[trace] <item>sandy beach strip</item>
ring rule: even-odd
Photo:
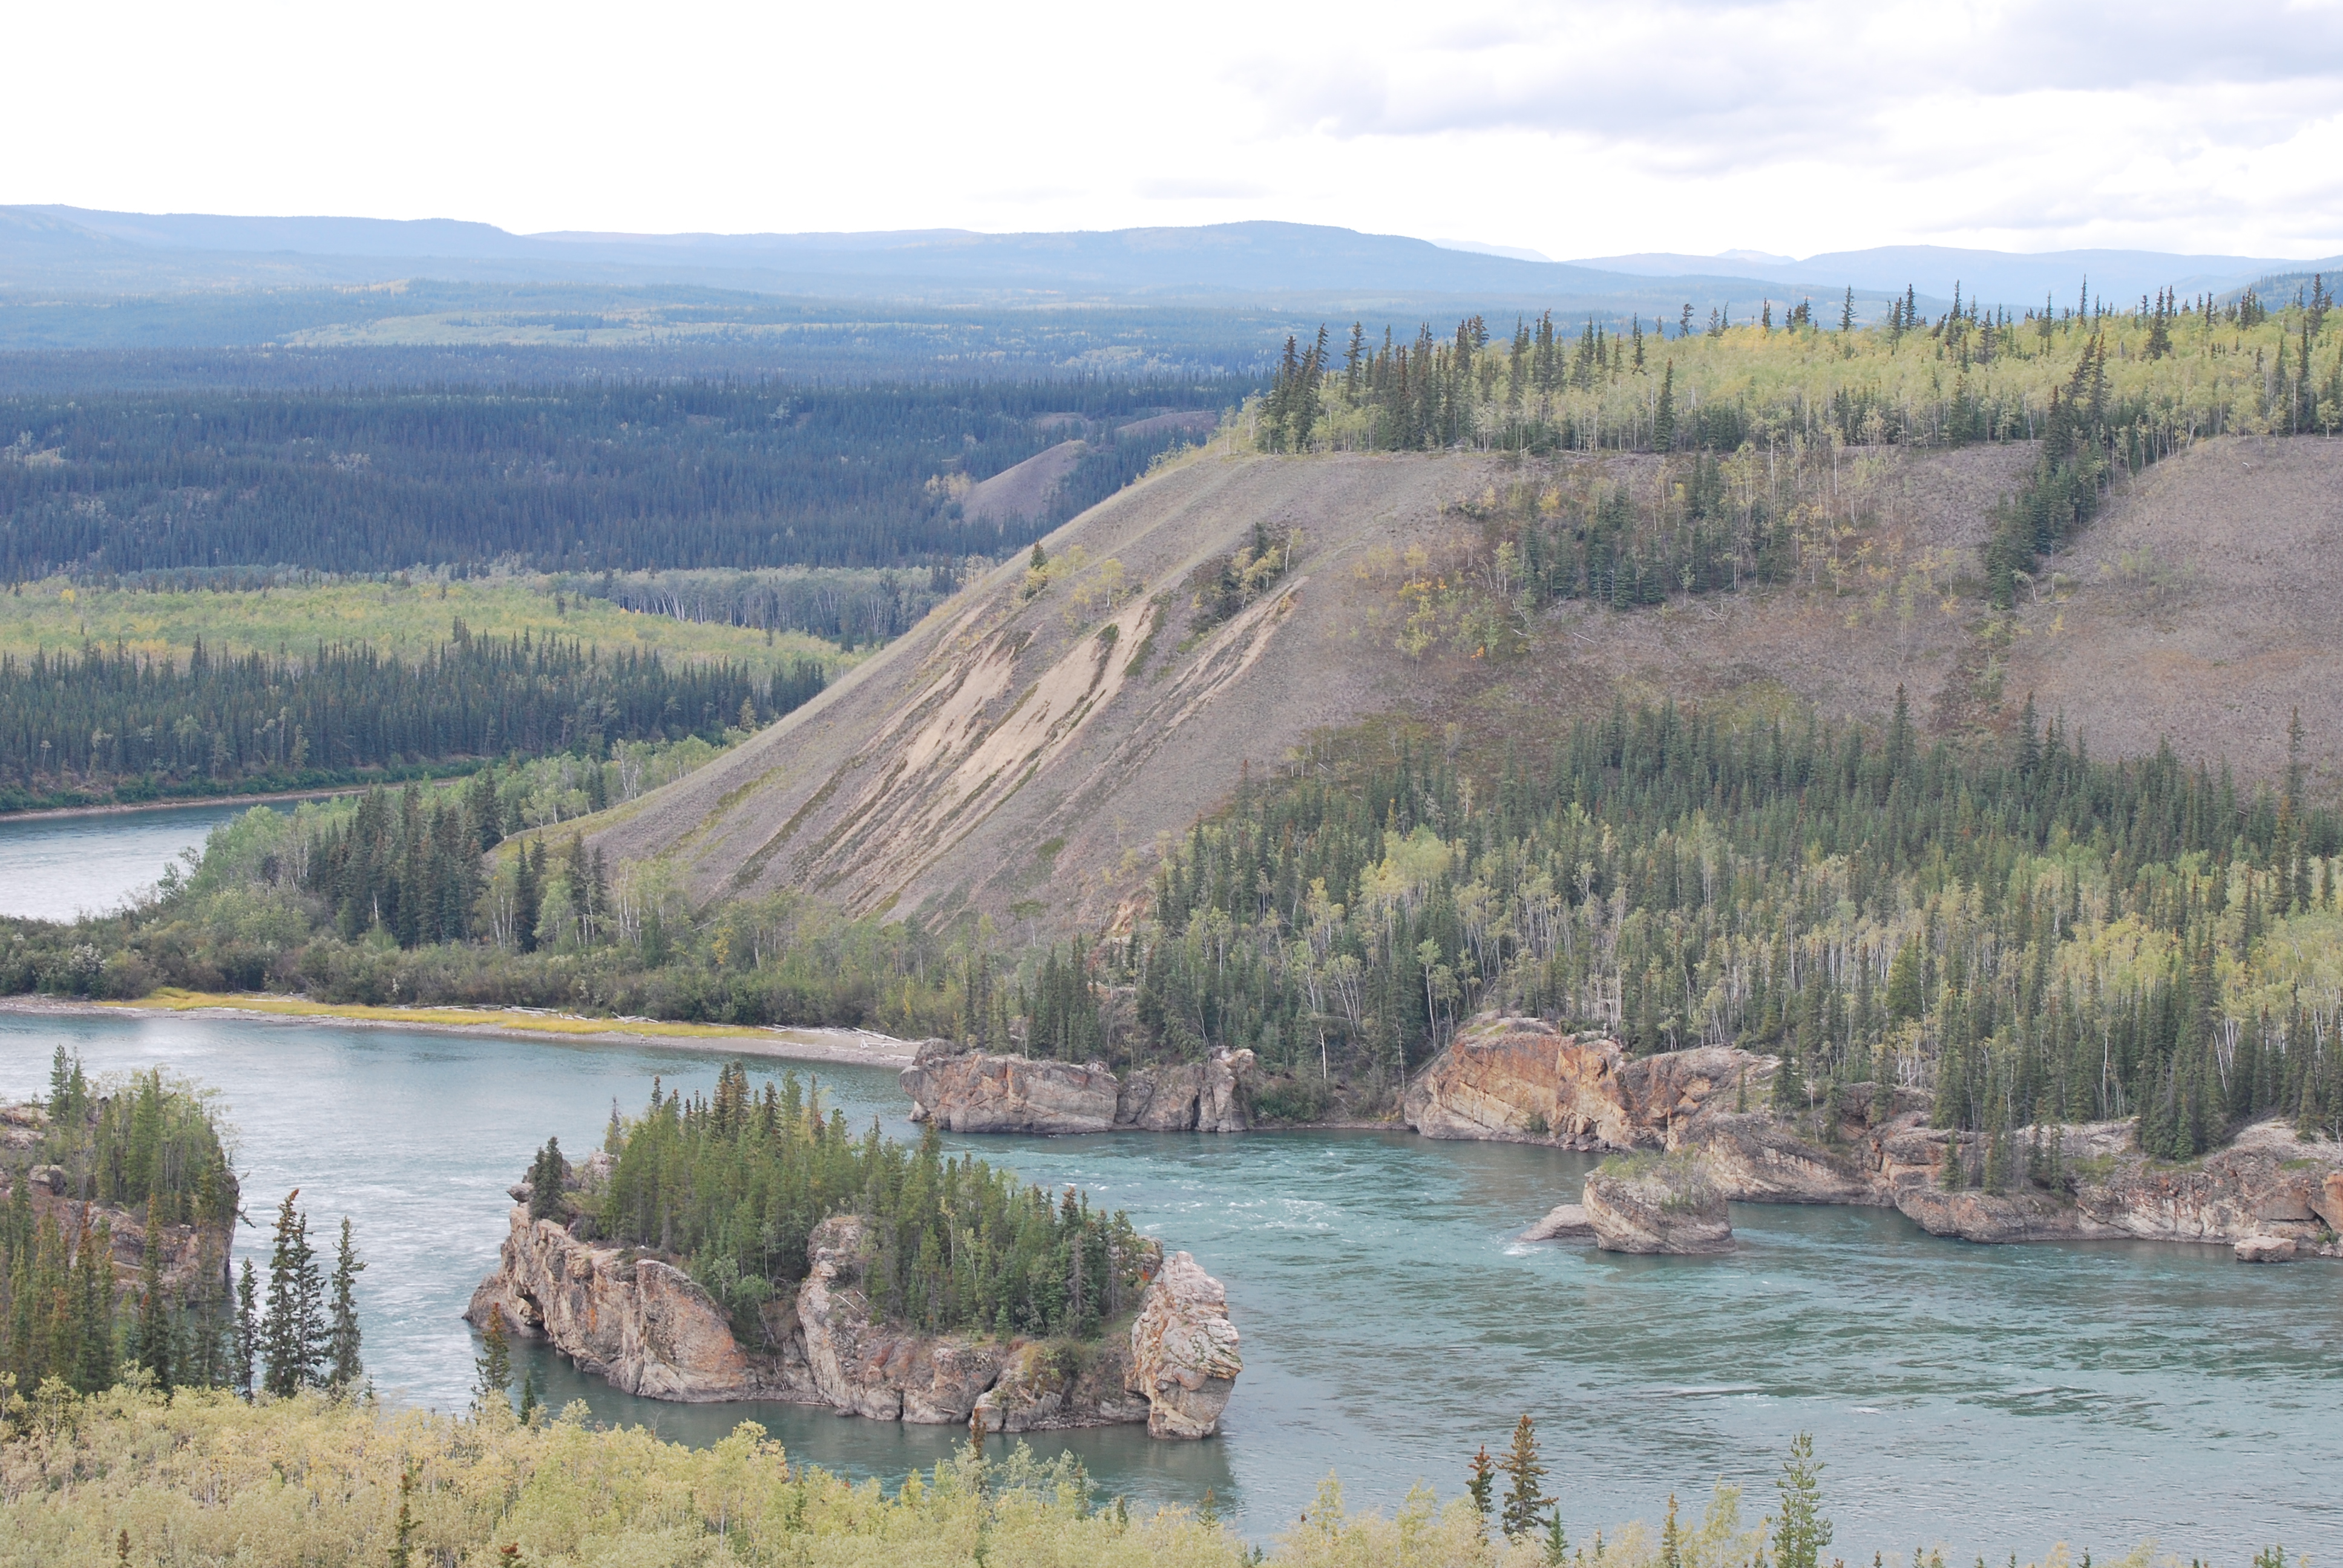
[[[275,995],[198,993],[166,990],[133,1001],[104,1001],[33,995],[0,999],[0,1012],[55,1016],[201,1015],[277,1022],[304,1022],[466,1035],[617,1044],[667,1046],[830,1063],[900,1067],[911,1061],[919,1043],[868,1030],[825,1027],[796,1028],[701,1024],[633,1018],[599,1018],[520,1008],[391,1007],[324,1003]]]

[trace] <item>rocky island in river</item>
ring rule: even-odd
[[[1192,1258],[1089,1208],[1070,1190],[1057,1201],[971,1159],[944,1160],[931,1134],[917,1150],[847,1135],[843,1121],[800,1099],[795,1082],[754,1102],[738,1066],[725,1070],[712,1101],[655,1097],[650,1113],[613,1136],[617,1145],[572,1166],[550,1143],[518,1186],[498,1269],[478,1285],[466,1314],[474,1324],[546,1342],[627,1393],[688,1402],[767,1399],[820,1405],[866,1417],[1010,1432],[1143,1422],[1153,1437],[1212,1437],[1242,1364],[1223,1288]],[[743,1211],[769,1215],[747,1240],[719,1226],[694,1230],[689,1214]],[[802,1263],[766,1243],[822,1211],[803,1234]],[[722,1161],[692,1160],[717,1146]],[[742,1257],[770,1272],[743,1272]]]

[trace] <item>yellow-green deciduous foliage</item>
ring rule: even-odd
[[[1174,1507],[1143,1513],[1101,1496],[1071,1455],[1044,1462],[1024,1447],[960,1452],[890,1489],[794,1462],[752,1422],[707,1449],[663,1442],[643,1428],[598,1429],[574,1404],[558,1418],[518,1422],[500,1404],[466,1419],[307,1394],[247,1404],[226,1392],[183,1391],[173,1400],[131,1386],[84,1399],[54,1381],[27,1397],[0,1382],[0,1568],[111,1568],[116,1563],[235,1563],[240,1568],[337,1568],[394,1563],[456,1568],[784,1563],[812,1568],[931,1568],[982,1563],[988,1568],[1545,1568],[1554,1546],[1544,1535],[1487,1539],[1467,1497],[1443,1503],[1420,1482],[1393,1513],[1351,1510],[1334,1477],[1265,1553],[1206,1514]],[[1571,1549],[1571,1562],[1611,1568],[1743,1568],[1763,1551],[1765,1522],[1744,1520],[1739,1489],[1719,1484],[1697,1524],[1612,1528]],[[2144,1549],[2113,1568],[2145,1568]],[[2056,1546],[2041,1562],[2064,1567],[2066,1550]]]

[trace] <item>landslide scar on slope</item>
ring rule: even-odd
[[[1151,611],[1147,601],[1136,598],[1111,620],[1112,637],[1104,628],[1071,645],[994,725],[985,726],[980,709],[1010,687],[1014,653],[1007,640],[996,640],[968,681],[899,745],[895,767],[861,796],[799,869],[807,881],[859,884],[862,895],[896,892],[1065,750],[1091,718],[1111,701],[1127,678],[1124,664],[1114,657]]]

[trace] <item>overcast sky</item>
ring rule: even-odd
[[[12,12],[0,199],[133,210],[470,217],[517,230],[786,231],[957,226],[995,231],[1177,225],[1267,217],[1534,248],[1557,258],[1643,250],[1815,252],[1914,241],[2034,250],[2097,246],[2305,257],[2343,250],[2343,0],[2231,0],[2231,4],[1700,3],[1266,3],[947,5],[421,1],[392,5],[83,3]]]

